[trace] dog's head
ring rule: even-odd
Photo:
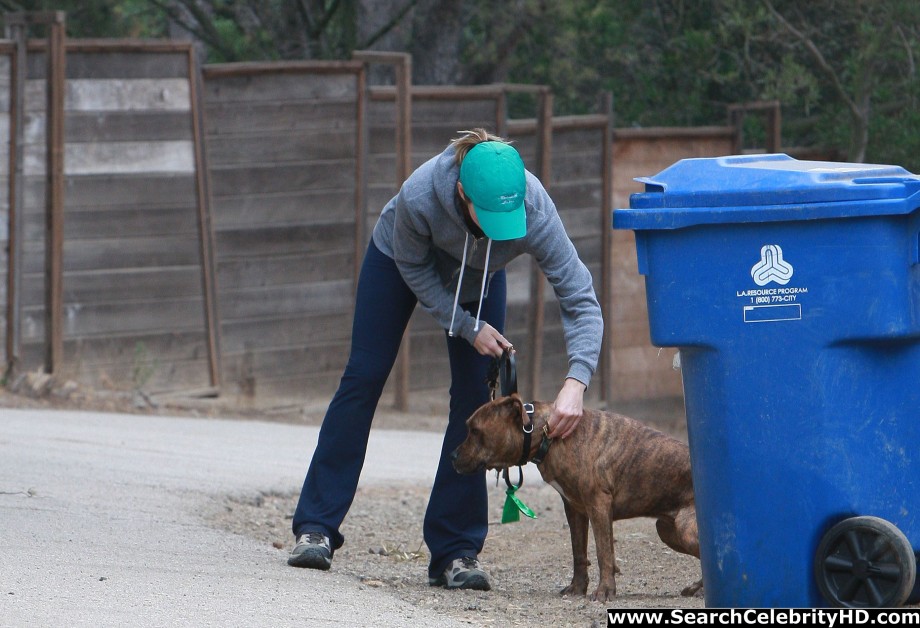
[[[522,400],[516,393],[490,402],[480,407],[467,421],[468,434],[466,439],[451,455],[453,466],[458,473],[467,474],[486,469],[501,469],[517,465],[521,456],[524,436],[523,429],[526,414]]]

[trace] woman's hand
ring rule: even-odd
[[[586,389],[585,385],[577,380],[571,378],[567,378],[553,405],[553,412],[548,421],[549,427],[549,437],[564,439],[572,433],[580,421],[583,413],[583,395]]]
[[[512,344],[501,334],[497,330],[487,323],[483,323],[475,339],[473,346],[481,355],[500,358],[505,348],[514,350]]]

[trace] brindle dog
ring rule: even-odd
[[[586,409],[576,430],[567,438],[542,445],[545,427],[553,409],[550,403],[534,402],[530,418],[520,397],[515,394],[483,404],[467,421],[468,437],[452,454],[453,465],[459,473],[470,473],[483,469],[502,469],[518,465],[523,456],[531,461],[543,445],[546,454],[537,466],[544,480],[561,494],[571,534],[574,570],[571,584],[561,591],[561,595],[586,595],[588,586],[587,551],[589,521],[594,533],[599,571],[599,584],[591,596],[591,600],[606,601],[616,594],[615,573],[619,572],[615,562],[612,521],[637,517],[656,517],[658,534],[664,543],[676,551],[699,558],[698,534],[688,446],[633,419],[617,414]],[[528,452],[524,453],[525,435],[523,429],[531,419],[533,426],[533,438]],[[703,586],[700,581],[683,589],[682,595],[692,595]]]

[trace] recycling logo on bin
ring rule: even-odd
[[[787,287],[794,274],[794,266],[785,260],[782,248],[777,244],[768,244],[761,247],[759,260],[750,268],[750,276],[759,288],[736,291],[736,296],[745,299],[743,309],[743,319],[745,323],[760,323],[798,320],[802,319],[802,307],[798,296],[809,292],[807,287]],[[778,287],[771,287],[770,283],[775,283]]]
[[[783,255],[781,247],[777,245],[764,245],[761,250],[761,260],[751,268],[751,275],[755,283],[759,286],[764,286],[773,281],[781,285],[786,285],[792,277],[794,271],[792,266],[783,260]]]

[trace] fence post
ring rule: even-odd
[[[23,171],[24,157],[24,104],[27,67],[27,24],[22,13],[14,13],[5,15],[6,37],[15,41],[14,65],[11,69],[11,125],[9,158],[12,169],[9,185],[9,237],[7,291],[6,368],[8,375],[13,375],[19,366],[21,345],[21,296],[24,224],[23,210],[24,202],[24,176]]]
[[[744,120],[748,113],[752,111],[764,112],[765,122],[765,149],[767,153],[778,153],[781,149],[781,103],[777,100],[760,101],[732,104],[727,107],[730,126],[734,128],[735,134],[733,148],[734,154],[741,154],[744,149]]]
[[[541,375],[544,349],[545,305],[545,292],[546,280],[536,261],[532,259],[531,266],[530,295],[531,307],[529,330],[532,343],[530,360],[529,387],[535,397],[540,395]],[[552,119],[553,111],[553,94],[547,87],[539,91],[536,146],[538,176],[548,192],[551,187],[551,177],[552,167],[551,160],[553,125]]]
[[[48,34],[47,65],[47,83],[46,162],[46,208],[48,219],[46,242],[46,333],[48,348],[46,371],[52,374],[58,373],[63,362],[63,247],[64,231],[63,227],[64,177],[64,100],[66,75],[65,70],[66,59],[65,42],[65,12],[53,12],[50,17],[50,29]]]
[[[357,77],[357,100],[356,123],[357,127],[356,152],[355,190],[354,207],[355,233],[352,292],[356,295],[363,255],[368,245],[367,226],[367,196],[368,190],[367,157],[369,153],[369,139],[367,77],[366,66],[362,65]]]
[[[66,73],[65,27],[66,13],[61,11],[12,13],[5,16],[6,25],[17,32],[17,40],[23,43],[17,47],[17,74],[16,135],[16,156],[21,157],[21,131],[24,124],[23,103],[25,76],[25,59],[27,44],[28,25],[43,25],[47,26],[46,65],[46,109],[45,128],[46,150],[45,195],[45,371],[53,375],[59,372],[63,361],[63,217],[64,181],[64,100]],[[16,302],[15,318],[16,332],[14,351],[18,359],[20,337],[19,321],[20,285],[16,280],[16,294],[9,297]],[[21,160],[17,158],[15,178],[20,178],[15,194],[17,201],[22,199],[22,179]],[[23,216],[21,203],[12,212],[16,212],[16,228],[20,236]],[[16,262],[20,261],[22,242],[20,238],[17,243]],[[15,273],[22,273],[21,265],[17,264]]]
[[[601,259],[601,301],[604,326],[600,364],[600,378],[601,382],[600,395],[602,401],[609,407],[612,402],[613,359],[611,338],[613,323],[611,314],[612,304],[612,216],[613,194],[613,130],[614,126],[613,97],[612,92],[604,92],[601,97],[601,113],[608,120],[602,130],[602,139],[603,143],[601,171],[602,190],[600,220],[602,248]]]
[[[412,56],[406,53],[393,53],[366,51],[357,51],[352,54],[354,59],[367,63],[375,62],[393,65],[395,69],[396,95],[396,127],[395,148],[397,162],[396,185],[398,189],[411,173],[412,162],[411,115],[412,94],[411,90]],[[403,337],[394,369],[395,400],[394,405],[397,410],[407,411],[409,402],[410,346],[411,321]]]
[[[766,149],[768,153],[777,153],[781,151],[782,142],[781,139],[781,109],[779,101],[771,101],[768,103],[767,116],[767,124]]]
[[[188,46],[188,74],[190,93],[190,104],[196,176],[196,200],[202,272],[202,282],[210,385],[215,389],[211,394],[218,394],[222,385],[221,369],[220,318],[218,307],[217,267],[214,232],[211,213],[212,200],[206,146],[204,113],[201,99],[202,89],[202,79],[194,47]]]

